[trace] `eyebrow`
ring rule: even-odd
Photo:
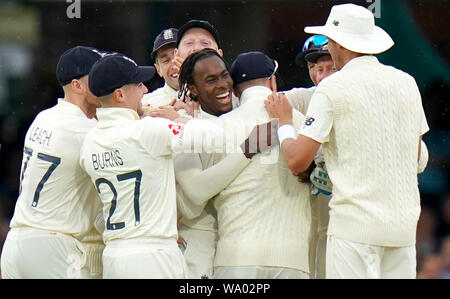
[[[224,70],[219,74],[213,74],[207,75],[204,79],[204,80],[208,80],[210,78],[216,78],[216,77],[224,75],[225,73],[229,73],[230,72],[226,69]]]

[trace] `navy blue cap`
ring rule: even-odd
[[[56,71],[56,75],[57,79],[61,86],[67,85],[69,83],[74,79],[78,79],[86,75],[90,72],[91,68],[102,56],[102,52],[97,49],[92,47],[81,46],[77,46],[72,48],[65,51],[61,56],[57,64]]]
[[[184,34],[190,29],[193,28],[201,28],[206,30],[211,33],[215,40],[217,44],[219,49],[221,49],[221,46],[218,32],[215,27],[211,25],[208,21],[202,20],[190,20],[190,21],[186,23],[179,29],[178,34],[176,45],[178,49],[178,47]]]
[[[109,95],[116,89],[121,87],[127,84],[144,82],[149,80],[155,75],[155,68],[151,66],[139,66],[130,58],[117,52],[116,54],[104,56],[94,64],[89,74],[89,88],[94,95],[98,97]]]
[[[312,63],[316,63],[319,58],[326,55],[331,56],[328,50],[328,43],[321,46],[316,50],[306,54],[304,58],[305,60],[310,62]]]
[[[233,62],[231,66],[230,73],[235,85],[247,81],[260,78],[268,78],[272,77],[275,73],[278,67],[278,63],[263,53],[258,51],[252,51],[239,54]]]
[[[153,48],[151,55],[152,59],[156,62],[155,57],[158,50],[164,46],[169,44],[173,44],[175,48],[177,41],[177,39],[178,29],[174,28],[168,28],[170,29],[165,29],[155,38]]]

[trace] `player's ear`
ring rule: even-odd
[[[119,89],[114,90],[113,94],[113,98],[114,102],[119,103],[125,102],[124,101],[124,97],[123,90],[121,88],[117,88]]]
[[[274,92],[277,92],[277,86],[276,79],[276,75],[273,75],[269,80],[270,89]]]
[[[238,98],[240,98],[240,94],[238,90],[238,88],[237,90],[234,86],[233,89],[233,94]]]
[[[221,57],[223,57],[223,53],[222,49],[218,49],[217,52]]]
[[[187,87],[187,88],[192,96],[197,99],[197,97],[199,93],[195,85],[188,84]]]
[[[162,75],[160,67],[158,63],[157,62],[154,64],[154,68],[155,66],[156,71],[161,78],[164,76]]]
[[[81,82],[77,79],[73,79],[70,83],[71,88],[74,92],[79,93],[83,92],[82,91],[82,86]]]

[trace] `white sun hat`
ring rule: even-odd
[[[333,40],[345,48],[353,52],[368,54],[377,54],[386,51],[394,45],[392,38],[382,29],[375,25],[374,14],[364,7],[352,4],[333,5],[325,26],[308,26],[303,29],[307,33],[324,35]]]

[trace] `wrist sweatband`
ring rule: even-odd
[[[278,137],[280,144],[281,145],[285,139],[289,138],[296,139],[296,134],[295,130],[293,126],[289,124],[287,124],[278,128],[277,133],[278,133]]]

